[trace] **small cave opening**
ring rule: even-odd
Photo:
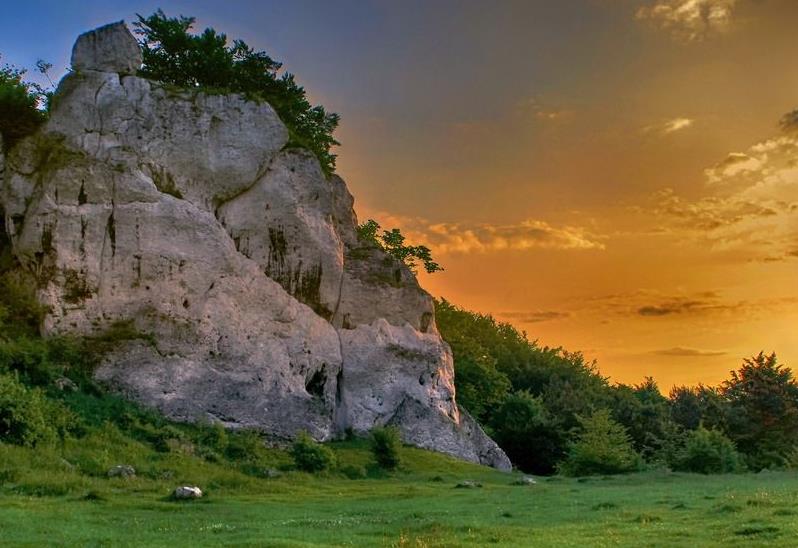
[[[323,366],[320,370],[316,371],[306,383],[305,387],[308,394],[322,399],[324,395],[324,389],[327,378],[325,370]]]

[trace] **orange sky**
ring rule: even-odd
[[[778,120],[798,106],[797,39],[798,1],[714,0],[604,1],[573,2],[549,18],[580,17],[579,9],[605,12],[598,22],[584,20],[580,35],[550,36],[551,57],[528,68],[538,71],[512,89],[489,78],[497,71],[486,69],[484,82],[442,68],[439,76],[469,83],[467,102],[443,82],[430,86],[429,105],[409,94],[407,120],[378,114],[379,108],[344,111],[339,166],[355,195],[360,218],[373,217],[387,227],[399,226],[415,242],[428,244],[447,271],[422,278],[426,289],[459,305],[492,314],[519,327],[541,343],[585,352],[613,380],[635,383],[652,374],[665,391],[675,384],[718,383],[747,355],[774,349],[788,365],[798,365],[798,125],[783,132]],[[517,6],[516,17],[490,18],[485,24],[499,26],[480,33],[522,49],[526,39],[511,20],[527,20],[534,31],[536,8]],[[495,60],[506,71],[527,70],[519,50]],[[548,43],[530,40],[530,56],[539,57]],[[418,84],[434,84],[435,75],[425,75]]]
[[[15,4],[0,22],[2,61],[32,67],[38,57],[54,62],[56,76],[65,70],[73,37],[89,28],[163,7],[168,14],[196,15],[198,30],[210,25],[282,60],[316,100],[341,115],[339,171],[352,189],[360,219],[373,217],[388,227],[399,226],[415,242],[428,244],[447,271],[421,279],[431,293],[513,323],[543,344],[583,351],[616,381],[637,382],[652,374],[666,391],[675,383],[718,383],[746,356],[775,349],[787,365],[798,366],[798,116],[782,131],[778,121],[798,107],[798,0],[405,0],[401,2],[246,0],[216,2],[89,0],[75,4],[49,1]]]

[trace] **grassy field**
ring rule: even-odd
[[[370,456],[363,441],[332,444],[341,462],[348,462],[350,479],[339,472],[321,476],[289,471],[274,479],[258,478],[190,456],[168,453],[137,464],[146,471],[133,479],[110,479],[77,469],[69,460],[70,450],[96,453],[90,442],[50,454],[0,444],[0,544],[7,546],[79,545],[84,546],[479,546],[607,546],[752,545],[795,546],[798,541],[798,474],[785,472],[719,476],[709,476],[656,472],[624,476],[573,479],[541,478],[536,486],[511,485],[519,476],[504,474],[412,448],[403,448],[403,469],[387,477],[370,468]],[[167,496],[172,488],[183,483],[199,484],[207,493],[207,498],[190,502],[172,502]],[[482,488],[455,488],[464,478],[481,482]],[[112,455],[118,448],[107,448],[106,455]]]

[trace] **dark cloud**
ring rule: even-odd
[[[694,311],[705,310],[722,306],[715,303],[711,303],[707,301],[691,300],[674,300],[674,301],[662,304],[654,305],[646,305],[638,308],[637,313],[642,316],[665,316],[675,314],[689,313]]]
[[[789,133],[798,133],[798,108],[786,114],[781,118],[780,122],[780,126],[783,131]]]
[[[676,357],[709,357],[726,355],[728,353],[724,351],[712,351],[681,347],[675,347],[671,348],[652,351],[651,354]]]
[[[507,312],[501,313],[498,315],[511,321],[516,321],[520,323],[535,323],[560,319],[566,318],[570,316],[570,314],[566,312],[556,311],[521,311],[517,312]]]

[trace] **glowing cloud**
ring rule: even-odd
[[[670,33],[674,39],[685,42],[701,40],[714,33],[726,32],[731,27],[733,14],[737,0],[657,0],[653,5],[640,7],[636,13],[636,19],[645,20]]]

